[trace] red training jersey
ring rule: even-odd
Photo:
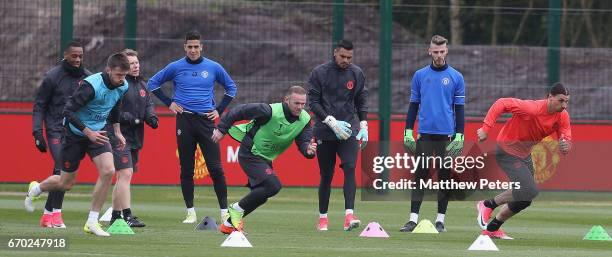
[[[497,138],[498,143],[503,150],[509,154],[522,158],[526,158],[531,152],[532,148],[544,138],[556,132],[556,138],[563,138],[564,140],[571,141],[570,117],[566,109],[561,112],[548,113],[547,108],[547,100],[524,100],[513,98],[500,98],[491,106],[484,120],[483,129],[486,133],[493,127],[498,117],[503,113],[512,113],[512,117],[507,121],[501,130]]]

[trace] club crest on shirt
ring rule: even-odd
[[[537,184],[542,183],[553,177],[559,167],[559,163],[561,158],[559,152],[559,146],[558,141],[551,136],[547,136],[543,140],[533,147],[531,155],[534,172],[534,177]]]
[[[350,80],[346,83],[346,88],[349,90],[353,89],[354,85],[354,81]]]
[[[450,79],[446,77],[445,76],[442,80],[442,84],[444,85],[448,85],[450,83]]]
[[[140,89],[139,92],[139,93],[141,97],[145,97],[146,95],[146,93],[144,89]]]
[[[203,78],[207,78],[208,76],[209,75],[207,71],[205,71],[207,70],[203,71],[202,70],[201,75]]]

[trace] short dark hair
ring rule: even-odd
[[[448,41],[445,37],[438,35],[433,35],[430,41],[431,44],[439,45],[443,45],[448,43]]]
[[[549,94],[553,96],[560,94],[567,95],[565,96],[569,95],[569,91],[567,87],[561,83],[559,82],[557,82],[553,84],[550,89]]]
[[[125,54],[127,56],[139,57],[138,56],[138,52],[132,49],[127,48],[121,51],[121,53]]]
[[[120,52],[110,55],[107,61],[107,66],[111,69],[117,68],[117,67],[121,69],[121,70],[128,71],[130,70],[130,66],[129,61],[126,55]]]
[[[192,40],[201,40],[201,36],[199,32],[195,30],[191,30],[193,31],[188,31],[185,36],[185,41]]]
[[[343,48],[347,50],[353,50],[354,47],[351,41],[343,39],[339,41],[338,41],[335,48],[337,48],[335,49]]]
[[[66,52],[72,47],[79,48],[83,48],[82,44],[78,41],[72,41],[70,42],[64,46],[64,52]]]
[[[293,85],[295,86],[292,86],[287,89],[286,96],[288,96],[295,93],[296,94],[303,95],[307,94],[307,90],[302,87],[303,86],[297,85]]]

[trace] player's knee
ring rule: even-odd
[[[189,170],[184,170],[186,169],[181,168],[181,171],[180,176],[181,180],[193,180],[194,173],[193,169]]]
[[[62,181],[60,187],[60,191],[70,191],[73,187],[75,183],[73,182],[75,181]]]
[[[207,163],[206,167],[207,167],[210,173],[222,173],[223,171],[222,164],[219,162],[214,162],[212,163]]]
[[[113,174],[114,176],[115,171],[114,167],[105,167],[99,171],[99,175],[101,179],[112,179]]]
[[[219,166],[220,167],[209,168],[209,174],[211,178],[213,181],[217,181],[225,178],[222,168]]]
[[[528,187],[523,190],[522,191],[522,199],[519,200],[521,200],[530,201],[537,197],[538,193],[539,195],[539,191],[537,188],[533,187]]]
[[[347,175],[352,176],[350,175],[354,176],[355,170],[355,164],[351,162],[352,163],[344,163],[339,166],[343,169],[346,178]]]
[[[516,201],[530,201],[534,199],[539,194],[539,190],[534,186],[525,186],[521,185],[521,188],[518,190],[513,190],[512,192],[513,200]]]
[[[540,190],[539,192],[539,189],[536,188],[532,188],[530,192],[531,192],[531,199],[532,199],[536,198],[539,194]]]
[[[514,201],[508,203],[508,207],[512,212],[516,214],[525,209],[531,205],[531,201]]]
[[[120,180],[125,180],[130,181],[132,177],[133,173],[131,169],[122,169],[117,172],[119,181]]]
[[[268,185],[267,185],[269,192],[270,196],[269,197],[276,195],[282,189],[282,185],[280,181],[276,176],[273,176],[268,179]]]

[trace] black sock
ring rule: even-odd
[[[502,225],[505,222],[499,220],[495,218],[487,225],[487,231],[491,232],[499,230],[499,229]]]
[[[494,209],[499,206],[495,203],[495,201],[493,197],[492,199],[488,199],[484,201],[484,205],[489,208]]]
[[[121,211],[117,210],[113,210],[112,213],[112,215],[111,219],[116,219],[121,218]]]
[[[127,208],[122,211],[123,213],[123,217],[125,218],[130,217],[132,216],[131,209],[129,208]]]
[[[54,192],[49,192],[48,195],[45,206],[45,210],[52,212],[53,210],[53,204],[52,204],[54,200]]]

